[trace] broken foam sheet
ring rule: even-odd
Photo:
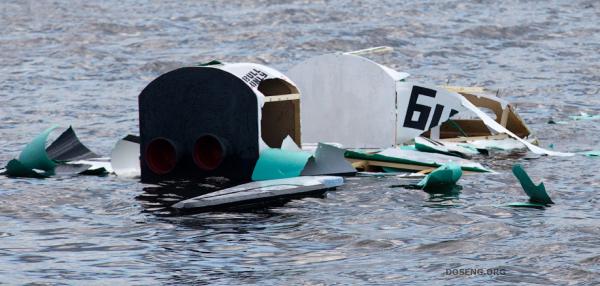
[[[66,164],[71,160],[88,159],[98,155],[92,152],[79,141],[71,126],[65,131],[46,149],[46,142],[49,135],[57,126],[54,126],[47,129],[34,138],[22,151],[17,159],[11,160],[6,167],[5,175],[16,177],[30,177],[35,178],[48,177],[55,174],[58,166]],[[86,174],[87,170],[83,170],[83,165],[79,164],[79,166],[70,166],[60,167],[59,174]],[[93,165],[89,164],[91,169],[93,169]]]
[[[328,144],[319,143],[315,151],[314,155],[308,152],[302,151],[288,135],[283,141],[281,145],[281,149],[266,149],[261,152],[251,179],[255,181],[286,178],[299,176],[334,175],[354,175],[357,171],[344,157],[345,150]]]
[[[447,193],[453,191],[455,188],[456,184],[462,175],[462,171],[459,165],[454,163],[449,163],[441,166],[433,171],[424,178],[417,184],[420,188],[429,193]]]
[[[437,123],[445,121],[450,117],[445,115],[447,110],[451,109],[453,114],[464,112],[467,110],[476,115],[489,128],[495,132],[500,133],[504,133],[524,144],[528,149],[537,154],[542,154],[554,156],[571,156],[575,154],[547,150],[534,145],[521,138],[510,131],[497,122],[459,93],[449,91],[445,89],[423,85],[417,85],[412,83],[402,82],[398,84],[398,98],[410,98],[414,95],[431,100],[430,98],[436,98],[437,104],[429,103],[426,105],[421,103],[417,104],[413,103],[414,109],[418,108],[429,111],[424,113],[428,115],[435,105],[434,115],[435,119],[432,118],[433,123],[429,123],[429,119],[419,113],[419,118],[414,118],[410,119],[410,113],[414,114],[409,107],[407,110],[401,109],[399,115],[401,118],[406,112],[405,121],[415,125],[424,126],[423,131],[427,130],[438,125]],[[399,128],[397,136],[401,136],[406,128]],[[437,99],[441,95],[443,95],[444,100]],[[399,126],[407,127],[405,122],[405,124]]]
[[[54,141],[46,149],[49,158],[56,161],[60,161],[64,162],[88,159],[100,157],[82,144],[71,126],[65,131]]]
[[[462,105],[474,113],[483,121],[486,126],[499,133],[504,133],[515,139],[519,141],[523,144],[531,151],[537,154],[543,154],[553,156],[572,156],[575,154],[570,153],[551,151],[534,145],[516,135],[501,125],[466,99],[458,94],[457,94],[461,99]]]
[[[441,166],[434,170],[419,181],[412,182],[407,184],[394,185],[390,187],[401,187],[409,189],[419,189],[431,194],[444,194],[453,193],[462,189],[462,188],[456,184],[462,175],[462,171],[459,165],[453,163],[449,163]],[[409,180],[412,176],[403,176]]]
[[[305,167],[309,159],[312,155],[310,153],[299,151],[293,151],[278,149],[274,149],[266,149],[261,152],[252,174],[252,180],[257,181],[277,179],[287,178],[300,176],[301,172]]]
[[[511,203],[507,206],[516,207],[543,208],[549,205],[554,203],[550,198],[546,191],[543,183],[536,185],[522,167],[521,165],[517,164],[512,167],[513,173],[520,183],[524,191],[529,198],[529,202],[524,203],[524,202]]]
[[[110,159],[111,168],[117,176],[124,177],[139,177],[141,173],[140,166],[140,148],[139,137],[134,135],[128,135],[117,142],[114,148],[112,149]]]
[[[335,175],[348,176],[356,174],[356,170],[349,161],[346,160],[344,154],[346,150],[334,146],[322,143],[319,143],[315,153],[314,157],[310,158],[305,168],[301,173],[303,176],[316,175]]]
[[[513,138],[506,138],[502,139],[485,139],[466,141],[471,145],[478,149],[508,151],[523,149],[528,148],[524,144],[517,140]]]
[[[368,161],[373,165],[377,165],[377,162],[390,163],[397,163],[401,165],[410,165],[424,167],[440,167],[441,165],[453,162],[459,165],[464,171],[481,172],[493,172],[491,170],[478,163],[472,161],[457,157],[434,153],[430,153],[410,150],[404,150],[397,148],[389,148],[377,153],[366,153],[354,151],[346,151],[345,156],[347,158],[358,160],[364,160]],[[396,168],[402,169],[402,167],[395,167]],[[385,166],[388,167],[393,167],[395,166]]]
[[[268,206],[270,203],[275,202],[279,203],[286,200],[314,195],[320,195],[328,190],[342,185],[344,180],[340,177],[326,176],[305,176],[300,177],[270,180],[249,183],[206,194],[176,203],[172,207],[182,213],[191,212],[216,211],[221,211],[233,209],[237,210]]]
[[[463,158],[472,155],[480,154],[477,148],[470,144],[463,143],[445,142],[438,141],[423,137],[420,136],[415,138],[415,145],[416,150],[424,152],[437,153],[454,156],[463,157]]]
[[[296,144],[293,140],[289,135],[287,135],[282,142],[281,147],[280,149],[283,150],[299,152],[303,151],[302,150],[302,149],[296,145]]]
[[[51,159],[48,155],[46,151],[46,142],[49,135],[57,126],[54,126],[47,129],[37,136],[23,149],[18,158],[22,165],[28,168],[41,170],[52,173],[57,164],[56,162]]]

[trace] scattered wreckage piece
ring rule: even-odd
[[[387,167],[401,170],[418,171],[427,170],[433,168],[437,168],[445,164],[453,162],[459,165],[464,171],[471,172],[492,172],[492,170],[486,168],[482,165],[472,161],[457,157],[434,153],[429,153],[410,150],[405,150],[398,148],[389,148],[377,153],[367,153],[349,150],[345,154],[346,158],[348,159],[358,168],[369,171],[371,167]]]
[[[139,136],[131,135],[127,135],[116,143],[111,152],[110,159],[111,167],[116,175],[122,177],[139,177],[141,173],[140,166],[140,145]]]
[[[82,144],[71,126],[62,133],[47,148],[46,145],[50,133],[55,130],[58,126],[52,126],[38,135],[23,149],[18,158],[9,161],[5,169],[4,174],[11,177],[45,178],[55,175],[70,175],[74,174],[89,175],[104,175],[110,172],[110,168],[105,164],[96,162],[103,160],[98,155]]]
[[[536,185],[525,171],[521,165],[517,164],[513,166],[512,171],[515,176],[519,181],[524,191],[529,198],[529,202],[523,203],[524,202],[511,203],[507,206],[514,207],[523,207],[543,209],[549,206],[554,203],[549,196],[547,192],[543,183]]]
[[[415,184],[410,184],[394,185],[390,187],[402,187],[410,189],[419,189],[431,194],[447,194],[456,192],[463,188],[457,185],[458,180],[460,179],[463,173],[459,165],[452,162],[443,165],[433,170],[421,180]]]
[[[329,175],[343,175],[352,176],[357,172],[354,168],[344,157],[345,150],[323,143],[319,143],[314,154],[302,150],[292,141],[290,137],[286,137],[283,141],[280,149],[269,148],[261,151],[259,158],[254,168],[252,176],[253,181],[278,179],[302,176]]]
[[[224,176],[239,182],[250,182],[254,166],[259,157],[259,149],[269,147],[278,147],[284,138],[290,134],[296,144],[300,144],[300,118],[299,91],[295,84],[280,72],[262,65],[249,63],[222,63],[214,61],[201,66],[179,68],[160,76],[149,84],[139,95],[139,108],[141,155],[141,182],[155,182],[175,179],[198,180],[211,176]]]
[[[301,105],[303,142],[315,142],[320,141],[337,142],[351,149],[361,149],[386,148],[403,144],[426,132],[431,139],[451,139],[459,141],[505,138],[513,138],[535,153],[556,156],[570,156],[574,154],[551,151],[536,146],[525,140],[532,133],[508,103],[490,94],[482,93],[483,89],[475,88],[436,87],[406,82],[408,74],[398,72],[357,55],[342,53],[335,53],[314,57],[300,63],[291,69],[288,74],[297,84],[303,94]],[[492,118],[479,108],[488,108],[494,112],[496,119]]]
[[[449,86],[443,86],[443,88],[461,95],[480,110],[484,109],[495,115],[496,121],[502,126],[521,138],[527,138],[532,135],[531,131],[509,102],[496,96],[489,91],[483,88],[476,88]],[[427,132],[423,135],[437,140],[441,139],[457,142],[465,142],[484,139],[502,139],[502,136],[490,137],[498,134],[493,134],[483,120],[477,117],[473,118],[461,118],[461,113],[457,117],[441,124],[438,136],[434,136],[433,132]]]
[[[253,182],[244,184],[199,196],[176,203],[172,207],[182,214],[196,212],[219,211],[242,210],[262,208],[275,204],[281,204],[293,199],[314,196],[321,196],[326,192],[342,185],[344,180],[340,177],[330,176],[303,176],[299,177]]]

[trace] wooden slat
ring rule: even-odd
[[[452,142],[463,142],[479,140],[492,140],[505,139],[510,137],[506,134],[496,134],[498,135],[482,136],[463,137],[451,138],[445,138],[438,141],[440,141],[445,142],[443,141]]]
[[[282,101],[295,100],[299,100],[300,98],[300,94],[296,93],[291,94],[278,95],[270,96],[265,96],[265,102],[275,102]]]
[[[366,170],[373,166],[380,167],[387,167],[405,170],[410,170],[421,173],[425,174],[430,172],[436,169],[435,167],[406,164],[389,162],[376,161],[357,159],[346,158],[346,160],[350,161],[355,168],[362,168]],[[463,170],[463,174],[482,174],[482,172],[479,172]]]
[[[461,93],[482,93],[486,91],[485,88],[481,87],[469,87],[457,86],[453,86],[443,85],[445,86],[440,86],[452,92]]]

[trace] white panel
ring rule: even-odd
[[[301,126],[302,142],[310,143],[323,142],[339,142],[347,148],[379,148],[393,146],[395,142],[395,122],[396,118],[395,101],[395,85],[394,78],[378,64],[358,56],[343,54],[328,54],[309,59],[295,66],[288,72],[288,76],[296,83],[300,90],[301,95]]]

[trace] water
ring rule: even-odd
[[[162,216],[158,206],[144,199],[144,184],[116,177],[64,177],[41,180],[0,178],[0,283],[13,284],[210,284],[232,285],[245,284],[277,285],[288,284],[379,284],[478,285],[482,283],[546,285],[593,284],[600,280],[599,159],[585,157],[524,159],[523,155],[498,155],[481,161],[501,173],[494,176],[465,176],[461,181],[463,189],[458,198],[431,198],[423,192],[389,187],[400,182],[392,178],[351,178],[344,187],[322,199],[304,199],[261,213],[206,214],[182,217]],[[578,121],[563,125],[548,125],[548,119],[564,120],[580,112],[600,114],[600,4],[596,1],[402,1],[155,1],[103,1],[1,1],[0,10],[0,162],[8,162],[34,136],[52,124],[73,125],[86,145],[99,153],[107,155],[115,142],[127,133],[137,133],[137,95],[150,80],[175,67],[213,60],[258,62],[284,71],[304,59],[328,52],[353,50],[382,45],[394,46],[394,53],[372,57],[378,62],[412,74],[415,81],[461,85],[481,85],[503,89],[502,96],[513,103],[545,147],[552,143],[558,151],[600,150],[598,121]],[[556,205],[544,211],[506,208],[500,205],[526,199],[509,170],[514,162],[522,163],[535,180],[543,180]],[[447,268],[503,268],[506,275],[464,276],[444,275]]]

